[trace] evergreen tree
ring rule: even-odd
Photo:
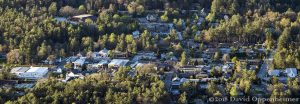
[[[187,65],[188,64],[188,60],[186,52],[184,51],[181,55],[180,65],[183,66]]]
[[[52,2],[51,5],[50,5],[48,10],[50,14],[55,15],[56,15],[57,11],[57,3],[56,2]]]
[[[187,97],[187,96],[186,92],[183,92],[180,96],[178,100],[178,103],[181,104],[188,104]]]

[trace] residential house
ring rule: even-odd
[[[262,64],[263,61],[259,59],[248,59],[242,60],[241,58],[240,62],[243,62],[247,64],[248,65],[258,65]]]
[[[107,58],[109,54],[108,52],[110,51],[105,48],[99,52],[99,55],[103,58]]]
[[[99,61],[103,59],[109,59],[108,54],[109,49],[108,51],[105,47],[104,49],[98,52],[93,52],[92,57],[95,61]]]
[[[280,70],[276,69],[272,70],[268,70],[268,75],[270,76],[274,76],[279,77],[280,75]]]
[[[171,89],[171,93],[174,95],[176,95],[180,94],[179,89],[180,85],[181,85],[186,82],[197,83],[201,80],[197,79],[192,79],[182,78],[176,77],[172,79]]]
[[[216,48],[209,48],[205,50],[204,53],[210,57],[212,56],[217,52],[218,52],[220,51]]]
[[[253,70],[257,70],[258,69],[258,65],[249,65],[249,68],[247,69]]]
[[[232,67],[227,64],[226,64],[222,66],[222,71],[226,73],[232,73],[233,69],[233,67]]]
[[[150,22],[156,22],[158,19],[158,15],[156,14],[148,14],[146,17],[146,19]]]
[[[201,64],[204,63],[204,58],[190,58],[190,60],[192,63],[192,64],[196,66]]]
[[[229,16],[228,15],[224,15],[223,17],[225,21],[228,21],[229,20]]]
[[[63,72],[62,68],[58,68],[60,67],[56,68],[57,69],[52,72],[60,74]]]
[[[230,54],[231,52],[231,48],[219,48],[219,50],[221,53],[222,54]]]
[[[63,17],[55,17],[54,19],[58,22],[68,22],[67,18]]]
[[[174,68],[172,67],[174,66],[164,63],[156,63],[156,67],[154,67],[158,70],[159,69],[164,69],[165,71],[169,71]]]
[[[30,89],[34,87],[34,84],[32,83],[22,83],[20,84],[15,84],[14,88],[21,89],[25,89],[23,88],[27,89]]]
[[[200,15],[202,17],[206,17],[207,13],[206,14],[204,7],[202,10],[201,8]]]
[[[66,62],[75,62],[78,58],[79,57],[73,56],[66,58]]]
[[[81,57],[74,62],[72,62],[74,65],[74,69],[81,69],[85,63],[86,59],[86,57]]]
[[[197,20],[197,25],[200,26],[205,20],[205,18],[201,17],[200,16],[198,22]]]
[[[286,73],[288,77],[295,78],[297,75],[297,69],[295,68],[287,68],[285,69],[285,73]]]
[[[72,70],[66,74],[66,76],[65,80],[62,81],[66,82],[69,81],[73,79],[78,78],[83,79],[84,77],[84,75],[80,72],[82,71],[76,70]]]
[[[128,57],[128,53],[127,52],[115,51],[113,53],[113,58],[118,58],[116,59],[122,58],[120,59],[127,58]]]
[[[71,18],[71,21],[80,22],[85,22],[86,19],[90,19],[94,21],[98,18],[97,17],[90,14],[84,14],[80,15],[74,16]]]
[[[132,35],[134,39],[135,39],[139,38],[140,34],[141,33],[137,30],[133,32],[132,31]]]
[[[107,69],[108,67],[109,60],[101,60],[100,62],[93,64],[92,63],[92,68],[101,69]]]
[[[199,43],[197,43],[193,40],[187,40],[189,41],[185,41],[184,44],[186,46],[189,48],[196,49],[194,48],[199,48]]]
[[[196,78],[208,78],[209,76],[210,75],[206,72],[202,71],[200,73],[196,74]]]
[[[138,52],[137,55],[136,54],[132,60],[134,61],[145,60],[153,60],[157,59],[156,54],[154,52],[148,51],[140,51],[142,52]]]
[[[219,79],[216,78],[201,78],[201,80],[199,80],[198,88],[203,91],[204,89],[205,91],[208,87],[208,83],[211,81],[215,81]]]
[[[184,67],[179,67],[178,70],[182,73],[180,75],[183,77],[188,77],[192,75],[195,75],[201,72],[201,67],[191,66],[182,66]]]
[[[129,61],[128,59],[114,59],[108,64],[108,68],[109,67],[115,68],[122,67],[126,66]]]
[[[183,37],[181,32],[177,32],[178,39],[181,41],[183,40]]]

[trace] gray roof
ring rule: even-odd
[[[11,72],[12,73],[23,73],[30,69],[29,67],[16,67],[12,69]]]

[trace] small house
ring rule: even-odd
[[[57,69],[52,72],[60,74],[63,72],[62,68],[55,68]]]
[[[84,64],[85,64],[86,58],[87,57],[82,57],[78,59],[74,62],[73,61],[74,67],[74,69],[81,69]]]
[[[125,65],[130,61],[127,59],[113,59],[108,65],[108,67],[114,67],[115,68],[127,66]]]
[[[126,58],[128,57],[128,53],[127,52],[115,51],[113,53],[113,58],[123,58],[121,59]]]
[[[54,19],[58,22],[67,22],[68,21],[67,18],[63,17],[55,17]]]
[[[158,15],[156,14],[148,14],[146,17],[146,19],[150,22],[154,22],[158,20]]]
[[[140,51],[142,52],[138,52],[136,56],[134,56],[133,60],[132,58],[133,61],[146,60],[153,60],[157,59],[156,54],[154,52],[148,51]]]
[[[297,69],[295,68],[286,68],[285,72],[289,78],[290,77],[293,78],[297,76]]]
[[[110,51],[105,48],[99,52],[100,57],[107,58],[109,54],[107,53]]]
[[[268,73],[269,76],[278,76],[276,77],[280,76],[280,70],[273,69],[275,70],[269,70]]]
[[[140,34],[141,33],[137,30],[133,32],[132,31],[132,35],[134,39],[135,39],[139,38]]]
[[[71,79],[78,78],[83,79],[84,77],[84,75],[78,70],[72,70],[66,74],[66,78],[65,81],[70,81]]]
[[[90,14],[83,14],[81,15],[73,16],[71,19],[71,21],[80,22],[85,22],[86,19],[90,19],[94,21],[98,18]]]

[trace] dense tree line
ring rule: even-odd
[[[0,44],[1,52],[8,53],[9,58],[8,62],[21,64],[36,63],[43,59],[47,59],[51,55],[58,57],[63,57],[74,52],[86,51],[84,52],[92,51],[104,48],[115,49],[132,53],[135,51],[147,49],[153,49],[157,47],[157,41],[164,40],[169,46],[171,42],[179,41],[176,31],[170,31],[170,36],[162,39],[155,37],[149,36],[147,32],[138,39],[134,41],[130,36],[131,32],[140,29],[137,22],[133,18],[128,15],[122,15],[117,11],[129,11],[130,14],[141,15],[148,10],[158,9],[165,10],[161,17],[163,21],[173,22],[177,31],[182,31],[184,39],[193,38],[200,42],[233,42],[238,41],[244,43],[265,43],[271,48],[276,47],[274,41],[278,40],[280,44],[290,40],[297,43],[299,40],[299,32],[298,27],[299,23],[298,8],[287,4],[292,3],[297,4],[298,2],[294,0],[290,0],[285,2],[264,0],[257,1],[249,0],[231,0],[227,1],[221,0],[155,0],[150,1],[146,0],[142,1],[130,0],[66,0],[59,1],[55,0],[46,0],[42,1],[28,0],[24,1],[0,0],[1,9]],[[75,25],[65,22],[56,22],[54,19],[55,16],[71,16],[86,13],[91,13],[99,16],[96,21],[86,20],[86,24]],[[195,9],[199,11],[203,8],[206,8],[205,12],[210,12],[206,18],[208,20],[204,25],[200,26],[192,24],[200,18],[192,14],[190,18],[182,16],[180,9],[191,10]],[[175,50],[177,56],[180,56],[182,44],[176,44],[176,46],[171,46],[170,49]],[[218,23],[217,27],[210,27],[209,23]],[[197,31],[203,29],[202,35],[196,35]],[[230,18],[227,20],[222,17],[227,14]],[[285,8],[284,11],[277,9],[279,8]],[[188,6],[192,4],[198,4],[195,6]],[[289,32],[284,33],[285,28]],[[291,44],[289,41],[285,46]],[[125,37],[128,41],[123,41]],[[212,4],[208,6],[203,4]],[[282,6],[278,5],[280,2]]]
[[[109,103],[116,103],[120,104],[127,103],[125,104],[136,103],[168,103],[168,95],[164,88],[164,83],[158,77],[139,74],[137,76],[133,77],[128,76],[127,73],[130,70],[127,68],[119,68],[119,70],[114,74],[114,78],[111,78],[109,74],[105,73],[92,74],[84,79],[76,79],[71,81],[67,83],[64,83],[54,78],[50,78],[46,80],[42,80],[37,83],[33,89],[26,92],[27,94],[21,97],[14,101],[8,101],[10,98],[5,95],[1,94],[2,99],[8,103],[8,104],[13,103],[94,103],[98,104]],[[0,93],[2,93],[2,89],[0,89]]]

